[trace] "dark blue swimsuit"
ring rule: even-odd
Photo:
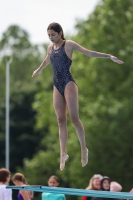
[[[54,85],[60,93],[60,94],[64,96],[65,86],[66,88],[67,83],[71,81],[75,83],[75,81],[72,76],[70,72],[70,68],[72,61],[66,54],[65,49],[65,41],[60,48],[56,50],[54,50],[54,44],[51,51],[50,58],[52,64],[54,77],[53,80],[54,78]]]

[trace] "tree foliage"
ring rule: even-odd
[[[40,83],[40,78],[34,79],[31,78],[32,73],[40,63],[42,58],[41,53],[45,53],[45,45],[32,45],[29,39],[28,33],[24,30],[17,26],[13,25],[8,28],[3,34],[0,43],[1,54],[0,56],[1,60],[0,67],[1,71],[0,76],[0,87],[1,91],[0,100],[0,114],[1,118],[0,123],[0,145],[1,149],[0,154],[1,160],[0,165],[1,167],[5,165],[5,91],[6,67],[6,63],[11,60],[10,67],[10,169],[15,172],[17,166],[23,166],[23,157],[31,158],[38,149],[37,145],[41,139],[41,134],[34,129],[35,119],[36,112],[32,109],[32,104],[35,95],[38,90]]]

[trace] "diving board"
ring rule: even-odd
[[[125,192],[119,192],[105,191],[89,190],[81,189],[69,188],[57,187],[41,186],[42,185],[38,186],[38,185],[36,186],[32,185],[30,186],[6,186],[7,189],[24,190],[38,192],[40,192],[55,193],[68,195],[81,196],[85,196],[96,197],[109,198],[126,199],[133,199],[133,193]]]

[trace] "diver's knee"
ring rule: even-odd
[[[73,115],[72,116],[71,114],[70,119],[73,124],[75,124],[79,122],[79,118],[77,116]]]
[[[66,124],[66,118],[62,117],[59,117],[57,118],[58,122],[58,126],[61,126]]]

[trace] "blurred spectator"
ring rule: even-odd
[[[122,186],[118,183],[114,181],[112,181],[110,185],[110,191],[118,192],[122,191]]]
[[[49,193],[43,192],[42,195],[42,200],[66,200],[66,198],[64,194],[53,193]],[[48,186],[51,187],[58,187],[60,183],[59,180],[60,179],[56,176],[55,175],[51,176],[48,180]]]
[[[101,190],[104,191],[110,191],[110,184],[111,182],[109,177],[105,176],[101,179],[100,186]]]
[[[133,193],[133,187],[130,191],[130,193]],[[133,198],[131,199],[127,199],[129,200],[133,200]]]
[[[102,191],[110,191],[110,184],[111,182],[109,177],[105,176],[101,179],[100,186]],[[101,197],[94,197],[90,200],[111,200],[111,198],[107,197],[108,198],[103,197],[105,198]],[[114,199],[114,198],[113,197],[113,199]],[[115,198],[115,200],[116,200],[116,199]]]
[[[133,193],[133,187],[130,192],[131,193]]]
[[[96,175],[93,175],[89,182],[89,184],[86,189],[87,190],[100,190],[100,182],[102,178],[102,175],[98,174],[94,174]],[[84,196],[83,195],[82,200],[91,200],[92,197]]]
[[[12,190],[10,189],[6,189],[6,184],[7,186],[10,180],[10,171],[4,168],[1,168],[0,171],[0,200],[12,200]]]
[[[14,175],[12,179],[13,183],[17,186],[25,186],[29,185],[26,180],[26,179],[23,174],[19,173],[18,173],[14,174]],[[20,190],[19,190],[18,194],[17,198],[18,196],[18,200],[33,200],[34,193],[32,191]]]

